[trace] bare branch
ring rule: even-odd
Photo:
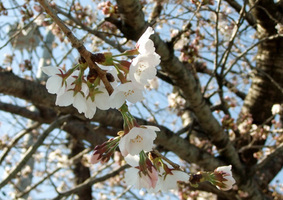
[[[258,164],[256,171],[257,176],[260,180],[259,184],[260,183],[262,188],[266,188],[268,185],[278,173],[281,169],[282,171],[283,163],[283,156],[282,158],[283,152],[283,144],[281,144],[270,154],[262,161]]]
[[[23,130],[17,134],[7,146],[7,147],[4,148],[2,154],[0,156],[0,166],[1,164],[5,158],[6,156],[14,145],[26,134],[37,128],[42,124],[38,122],[36,122],[34,123],[29,127],[27,129]]]
[[[94,69],[98,74],[105,86],[105,87],[110,95],[113,91],[113,88],[107,79],[106,74],[106,72],[98,67],[92,60],[91,57],[92,53],[87,50],[86,49],[82,42],[77,39],[71,31],[62,21],[56,14],[54,11],[47,2],[46,0],[37,0],[54,21],[60,28],[63,31],[70,41],[73,47],[77,49],[81,56],[85,59],[88,64],[90,68]]]
[[[49,173],[39,181],[33,185],[27,188],[23,191],[21,193],[17,194],[17,198],[21,198],[22,197],[26,194],[27,194],[38,186],[46,180],[57,172],[62,169],[62,165],[61,167],[59,167],[53,170],[53,171]],[[88,149],[85,149],[79,153],[68,160],[69,165],[70,164],[73,164],[79,162],[82,156],[89,152],[90,151],[89,147]]]
[[[244,14],[245,21],[246,19],[248,23],[254,28],[256,28],[256,21],[253,15],[250,13],[245,12],[245,16]],[[239,3],[234,0],[225,0],[228,4],[234,8],[238,13],[240,13],[242,9],[242,7]]]
[[[36,152],[37,148],[42,144],[45,139],[49,134],[52,131],[56,128],[60,126],[69,116],[65,116],[61,117],[52,123],[42,134],[34,144],[34,145],[29,148],[23,156],[23,157],[19,162],[12,170],[8,175],[8,176],[4,178],[4,179],[0,184],[0,188],[1,188],[7,184],[22,168],[28,161],[32,155]]]
[[[122,171],[131,166],[128,165],[124,165],[119,168],[115,170],[108,174],[98,178],[95,177],[97,176],[96,174],[92,176],[88,179],[86,180],[82,183],[78,185],[72,189],[65,192],[61,193],[56,197],[52,200],[60,200],[62,197],[67,196],[68,196],[75,193],[80,190],[88,186],[90,186],[96,183],[102,182],[108,179],[117,175]]]

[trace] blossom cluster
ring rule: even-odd
[[[152,151],[154,145],[154,141],[157,136],[156,131],[160,131],[160,129],[154,126],[138,126],[132,119],[133,124],[130,122],[124,131],[119,132],[118,137],[109,140],[101,145],[95,147],[93,154],[90,162],[94,164],[99,162],[104,163],[108,161],[118,145],[120,150],[120,151],[125,160],[131,167],[125,174],[125,181],[127,185],[134,185],[136,189],[146,188],[150,192],[166,191],[172,189],[178,189],[178,181],[188,181],[190,177],[188,174],[178,169],[170,167],[164,162],[160,156],[155,155]],[[131,121],[131,117],[125,121]],[[129,131],[126,130],[130,127]]]
[[[137,42],[136,48],[114,56],[109,52],[102,54],[92,54],[91,58],[96,66],[105,71],[107,80],[114,90],[107,90],[102,79],[98,74],[97,69],[91,68],[82,56],[79,63],[68,71],[58,68],[49,66],[41,68],[43,72],[50,76],[46,83],[46,87],[49,93],[56,94],[56,100],[55,104],[59,106],[67,106],[72,105],[77,109],[79,113],[84,113],[86,118],[93,118],[97,108],[104,110],[111,108],[119,109],[124,121],[124,127],[123,131],[118,132],[118,136],[110,139],[102,144],[96,146],[90,160],[92,164],[99,163],[107,163],[118,147],[125,161],[132,167],[125,172],[125,182],[129,185],[134,185],[137,189],[145,188],[150,192],[166,191],[172,189],[178,189],[178,182],[185,182],[191,180],[190,175],[184,172],[175,164],[160,154],[153,151],[154,145],[154,141],[160,128],[153,126],[139,125],[129,111],[126,101],[133,103],[143,100],[143,91],[155,77],[157,72],[156,67],[160,62],[160,56],[155,53],[155,49],[153,41],[149,39],[150,35],[154,33],[153,29],[149,27]],[[231,184],[234,184],[233,179],[230,172],[224,168],[213,173],[203,173],[203,180],[207,180],[214,184],[221,189],[226,189],[231,188]],[[138,55],[130,61],[116,59],[120,56],[132,56]]]
[[[156,67],[160,62],[160,56],[155,53],[155,49],[153,41],[149,39],[150,35],[154,33],[153,29],[149,27],[137,42],[135,49],[113,57],[111,53],[99,54],[94,56],[97,65],[102,69],[106,71],[108,80],[114,89],[113,93],[109,94],[100,78],[95,70],[89,69],[87,64],[82,57],[80,63],[68,71],[66,72],[59,68],[49,66],[41,68],[43,72],[50,76],[46,83],[46,87],[49,93],[56,94],[57,96],[55,104],[59,106],[67,106],[72,105],[77,109],[79,113],[84,113],[86,118],[92,118],[96,112],[96,108],[103,110],[107,110],[110,108],[114,108],[119,109],[124,104],[126,100],[132,103],[136,103],[143,99],[143,92],[149,81],[155,78],[157,72]],[[116,57],[121,56],[127,56],[130,55],[138,55],[129,62],[125,60],[117,60]],[[88,72],[88,76],[84,74]]]

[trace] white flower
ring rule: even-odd
[[[39,14],[39,15],[34,21],[34,22],[37,26],[41,26],[45,19],[45,15],[43,14]]]
[[[130,165],[133,167],[135,167],[139,166],[139,162],[140,158],[139,155],[134,155],[128,154],[128,155],[124,157],[125,161]]]
[[[176,93],[172,93],[168,95],[168,103],[170,108],[176,108],[184,105],[185,104],[185,100]]]
[[[129,132],[120,139],[119,146],[121,153],[123,156],[127,156],[129,154],[134,155],[138,155],[142,150],[147,151],[151,151],[153,147],[153,142],[157,136],[156,132],[154,131],[160,131],[160,129],[156,127],[152,126],[146,126],[142,127],[136,127],[132,128]]]
[[[220,173],[218,174],[222,175],[221,180],[217,180],[221,183],[215,186],[217,187],[217,188],[221,190],[226,191],[232,189],[232,187],[235,183],[236,182],[233,177],[232,174],[231,170],[232,166],[230,164],[229,166],[225,166],[219,167],[216,169],[215,169],[214,173]],[[223,180],[224,178],[224,182]]]
[[[273,105],[271,110],[273,115],[280,114],[278,113],[282,112],[282,108],[280,104],[275,104]]]
[[[133,185],[138,189],[145,188],[149,189],[151,188],[155,188],[158,178],[158,174],[155,168],[152,165],[151,169],[151,173],[148,169],[146,176],[144,173],[140,172],[140,170],[136,168],[131,168],[125,172],[125,179],[124,179],[127,185]]]
[[[78,92],[74,97],[73,105],[76,109],[77,107],[78,112],[81,113],[83,112],[84,113],[86,112],[88,108],[87,109],[86,96],[88,95],[89,91],[88,87],[86,83],[82,83],[81,88],[81,92]]]
[[[110,103],[112,108],[120,108],[124,103],[126,99],[132,103],[135,103],[142,100],[143,98],[142,90],[136,87],[133,83],[129,82],[122,84],[115,88],[113,93],[111,94],[110,99]]]
[[[49,66],[45,66],[47,67],[41,67],[42,71],[46,74],[50,76],[47,81],[46,83],[46,87],[49,93],[53,94],[57,94],[60,90],[61,88],[65,86],[63,82],[63,79],[61,75],[63,74],[62,70],[57,67]]]
[[[280,23],[278,23],[275,27],[276,30],[277,28],[277,33],[279,34],[283,34],[283,25]],[[278,1],[279,3],[279,0]]]
[[[94,100],[96,104],[97,107],[102,110],[108,110],[110,107],[110,98],[109,94],[106,89],[105,87],[101,86],[97,89],[101,92],[96,94],[95,95]]]
[[[156,77],[156,73],[157,73],[156,67],[160,62],[160,57],[158,54],[154,53],[153,54],[143,55],[139,55],[135,58],[133,60],[130,66],[129,73],[129,77],[132,82],[138,87],[144,88],[143,87],[148,84],[148,80],[154,79]]]
[[[96,106],[95,102],[92,101],[91,98],[88,98],[86,101],[87,108],[85,112],[84,113],[86,118],[92,119],[94,115],[96,112]]]
[[[67,91],[59,95],[58,94],[56,100],[55,104],[59,106],[67,106],[71,105],[74,101],[74,91],[70,90],[68,91]]]
[[[182,171],[176,170],[172,170],[171,172],[172,174],[163,175],[160,177],[159,178],[155,188],[153,190],[149,190],[149,192],[167,191],[173,189],[173,190],[178,189],[178,182],[180,181],[185,182],[189,180],[190,176],[186,173]]]
[[[153,78],[155,79],[149,80],[149,89],[153,89],[157,90],[159,86],[159,83],[157,77]]]
[[[78,92],[74,97],[73,106],[77,109],[79,113],[83,113],[81,112],[85,113],[87,109],[87,106],[86,99],[81,92]]]
[[[149,27],[147,29],[139,39],[136,45],[136,47],[138,50],[140,54],[150,54],[155,52],[155,49],[153,41],[149,39],[150,35],[154,34],[153,28]]]

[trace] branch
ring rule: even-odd
[[[118,50],[118,51],[123,52],[127,50],[122,47],[106,37],[105,38],[105,34],[94,29],[92,29],[84,24],[79,20],[75,18],[69,13],[64,12],[64,11],[57,6],[55,8],[57,12],[61,14],[71,20],[76,24],[80,26],[83,30],[87,31],[87,32],[92,34],[99,38],[105,42]]]
[[[36,121],[41,121],[37,119],[40,119],[39,112],[30,110],[25,107],[23,107],[6,103],[0,102],[0,110],[10,113],[11,113],[23,116],[23,117],[31,119],[36,119]]]
[[[31,125],[31,126],[26,129],[19,132],[10,142],[7,146],[7,147],[4,148],[0,157],[0,166],[1,164],[5,158],[6,156],[14,145],[26,134],[37,128],[41,125],[41,123],[35,122],[35,123]]]
[[[54,21],[60,28],[68,38],[70,41],[72,45],[72,47],[76,48],[80,54],[86,61],[90,68],[94,69],[97,73],[100,78],[104,84],[104,85],[110,95],[113,91],[113,88],[107,79],[106,74],[106,72],[98,67],[91,59],[92,53],[88,51],[82,43],[82,42],[77,39],[73,34],[71,31],[62,21],[56,14],[54,11],[47,2],[46,0],[38,0],[38,1],[44,9],[46,12]]]
[[[105,126],[105,127],[99,127],[96,131],[94,126],[89,124],[83,116],[78,114],[76,110],[70,106],[65,108],[54,106],[55,99],[55,95],[49,94],[44,86],[36,82],[20,78],[9,72],[0,72],[0,93],[17,97],[27,100],[33,104],[41,107],[45,107],[61,114],[71,114],[75,117],[69,119],[63,129],[73,135],[74,137],[86,140],[95,145],[99,142],[105,141],[105,133],[110,133],[114,135],[117,133],[117,129],[123,129],[123,118],[117,110],[97,111],[92,121],[97,122]],[[173,132],[166,128],[153,123],[150,123],[145,120],[139,119],[137,117],[137,123],[145,125],[152,125],[159,126],[161,130],[158,134],[156,141],[156,145],[160,145],[177,154],[181,159],[195,163],[207,170],[213,170],[217,167],[225,164],[203,150],[198,148],[182,138],[174,134]],[[107,126],[114,127],[110,130],[106,128]],[[50,122],[51,118],[46,118],[45,120]],[[11,86],[7,89],[7,85]],[[79,119],[85,120],[83,122]],[[40,115],[44,117],[44,114]]]
[[[268,186],[268,185],[279,172],[281,169],[282,171],[283,163],[283,156],[282,158],[283,152],[283,144],[280,144],[274,151],[265,158],[262,162],[258,164],[256,172],[258,179],[260,179],[260,182],[259,182],[262,188],[267,188]]]
[[[59,167],[55,169],[51,172],[49,174],[48,172],[46,176],[39,181],[33,185],[29,187],[28,187],[23,191],[21,193],[17,194],[17,198],[21,198],[22,197],[26,194],[27,194],[38,186],[61,169],[63,168],[61,167]],[[81,157],[90,151],[89,147],[88,149],[85,149],[79,153],[68,160],[69,165],[74,164],[79,162]]]
[[[223,85],[227,87],[230,91],[234,93],[240,98],[243,100],[245,99],[246,95],[245,93],[239,90],[238,90],[236,86],[226,79],[223,79]],[[213,71],[204,67],[200,64],[196,64],[195,67],[197,71],[198,72],[207,74],[211,76],[213,76]]]
[[[72,189],[65,192],[59,194],[57,197],[53,198],[53,200],[58,200],[62,199],[62,197],[68,196],[75,193],[80,190],[84,189],[84,188],[92,185],[96,183],[102,182],[108,179],[117,175],[122,171],[131,166],[128,165],[124,165],[119,168],[101,177],[97,178],[96,179],[97,174],[96,174],[92,176],[86,180],[81,184],[78,185]]]
[[[79,140],[85,140],[87,141],[94,146],[102,143],[107,140],[106,135],[115,136],[120,129],[110,129],[106,127],[93,125],[88,122],[83,121],[77,118],[73,117],[74,118],[69,118],[66,122],[66,124],[62,127],[61,128],[68,133]],[[42,109],[41,108],[39,112],[33,112],[28,110],[28,109],[13,105],[3,103],[4,105],[5,111],[10,113],[19,115],[26,118],[36,121],[40,123],[44,123],[49,124],[56,120],[56,114],[54,111],[53,109]],[[4,157],[0,156],[0,165],[2,161],[2,160],[5,156]],[[0,104],[0,110],[2,110],[1,103]],[[48,113],[55,113],[55,114],[53,115]],[[7,146],[11,146],[10,144]]]
[[[34,145],[29,148],[23,156],[23,157],[20,161],[12,170],[8,175],[0,184],[0,188],[1,188],[7,184],[10,180],[16,176],[16,175],[28,161],[32,155],[36,152],[37,148],[41,146],[41,145],[45,139],[49,134],[52,131],[56,128],[60,126],[69,116],[64,116],[53,122],[42,134],[34,144]]]
[[[159,36],[156,32],[151,38],[154,42],[156,51],[161,57],[161,64],[162,70],[166,72],[175,85],[181,89],[183,97],[189,102],[197,118],[203,129],[210,137],[212,142],[217,148],[220,154],[227,159],[227,163],[233,164],[235,170],[241,175],[244,171],[237,152],[229,139],[228,135],[224,133],[220,125],[212,113],[209,106],[203,97],[199,83],[194,76],[174,54],[174,50],[167,45]],[[117,1],[119,10],[122,17],[122,23],[124,26],[120,29],[126,36],[130,34],[136,36],[131,38],[137,39],[143,32],[139,30],[145,30],[147,26],[143,18],[144,14],[140,8],[140,2],[136,0],[129,0],[124,1]],[[133,7],[128,7],[131,5],[136,5]]]
[[[253,15],[250,13],[245,12],[244,19],[254,28],[256,28],[256,21]],[[241,9],[242,11],[242,6],[234,0],[224,0],[239,13],[240,13]]]

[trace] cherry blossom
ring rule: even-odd
[[[64,85],[63,77],[61,76],[60,75],[64,74],[63,73],[61,69],[57,67],[49,66],[45,66],[47,67],[41,67],[42,71],[46,74],[50,76],[47,81],[46,83],[46,87],[49,93],[53,94],[57,94]]]
[[[158,54],[154,53],[153,54],[143,55],[139,55],[135,58],[133,60],[130,66],[129,75],[130,80],[135,84],[135,86],[143,88],[146,85],[148,85],[148,80],[151,80],[155,78],[157,72],[156,67],[160,62],[160,57]]]
[[[138,50],[140,54],[150,54],[155,52],[155,49],[153,41],[149,39],[150,35],[154,34],[153,28],[149,27],[147,29],[139,39],[136,45],[136,47]]]
[[[273,105],[271,110],[273,115],[280,114],[278,113],[282,112],[282,108],[280,104],[275,104]]]
[[[126,171],[125,174],[125,179],[124,179],[127,185],[133,185],[138,189],[144,188],[148,189],[155,188],[158,178],[158,174],[155,168],[154,169],[153,165],[149,171],[148,169],[146,174],[142,173],[139,169],[135,168],[131,168]]]
[[[139,155],[134,155],[128,154],[128,155],[124,157],[124,159],[127,163],[133,167],[137,167],[139,165],[139,161],[140,159]]]
[[[73,96],[74,92],[70,90],[60,94],[59,96],[58,94],[55,102],[56,105],[61,106],[67,106],[71,105],[74,101],[74,100]]]
[[[85,112],[84,111],[85,117],[90,119],[93,118],[93,117],[96,112],[96,108],[97,106],[95,102],[90,99],[92,98],[88,98],[86,101],[86,104],[87,108]]]
[[[229,166],[225,166],[219,167],[216,169],[215,169],[214,173],[216,180],[216,187],[221,190],[226,191],[232,189],[232,187],[235,183],[235,181],[232,175],[231,169],[232,167],[230,164]]]
[[[88,87],[86,83],[82,83],[81,86],[81,91],[80,91],[75,94],[75,93],[74,91],[74,95],[73,99],[74,97],[73,106],[77,109],[79,113],[85,113],[87,110],[88,109],[86,101],[86,96],[88,95],[89,91]]]
[[[110,97],[110,103],[112,108],[120,108],[124,103],[126,99],[132,103],[135,103],[142,100],[143,98],[142,90],[136,87],[133,83],[129,82],[123,84],[121,84],[117,87],[114,90]]]
[[[100,162],[101,158],[101,155],[96,152],[98,151],[94,151],[94,152],[91,157],[90,159],[90,163],[93,164],[98,164],[96,163]]]
[[[99,91],[99,92],[95,94],[94,99],[97,107],[102,110],[108,110],[110,107],[110,97],[105,87],[101,86],[96,89]]]
[[[151,151],[153,147],[153,142],[157,136],[156,132],[154,131],[160,131],[160,129],[156,127],[152,126],[145,126],[143,127],[133,127],[127,134],[122,137],[119,143],[119,147],[121,152],[123,156],[127,156],[128,154],[132,155],[136,155],[140,153],[142,150],[147,151]]]
[[[170,190],[174,190],[178,189],[178,182],[185,182],[189,180],[190,177],[191,176],[186,173],[182,171],[178,170],[170,170],[171,173],[165,174],[160,175],[157,183],[155,188],[148,191],[151,192],[166,191]]]

